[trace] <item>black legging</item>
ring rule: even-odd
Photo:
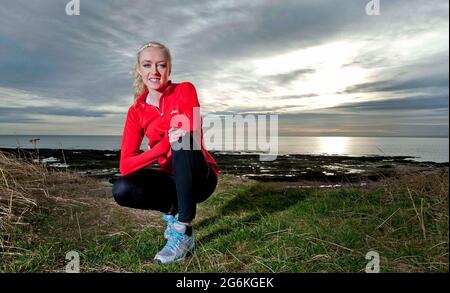
[[[207,162],[201,150],[195,149],[186,149],[174,150],[172,147],[172,162],[173,176],[164,171],[149,169],[142,169],[122,177],[115,181],[112,190],[114,198],[119,205],[134,208],[156,210],[166,213],[176,214],[178,211],[178,220],[182,222],[190,222],[195,218],[196,212],[196,203],[204,202],[214,191],[217,184],[217,177]],[[184,138],[191,137],[188,132]],[[192,138],[189,140],[192,144]]]

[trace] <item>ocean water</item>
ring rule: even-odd
[[[420,161],[449,162],[449,138],[423,137],[309,137],[303,136],[299,137],[285,136],[279,136],[277,144],[275,140],[271,142],[271,151],[280,154],[303,154],[326,155],[346,155],[350,156],[371,155],[404,156],[412,156],[415,160]],[[36,147],[40,148],[63,149],[85,149],[108,150],[120,150],[121,136],[60,136],[38,135],[33,136],[29,135],[0,135],[0,148],[15,148],[19,146],[22,148],[34,148],[34,144],[29,139],[38,138]],[[256,143],[256,149],[249,148],[247,143],[242,139],[236,141],[236,145],[232,149],[224,147],[228,144],[225,142],[220,143],[222,144],[205,142],[208,149],[213,151],[250,152],[254,151],[267,152],[270,148],[262,148]],[[147,142],[144,138],[141,148],[146,149]],[[240,142],[245,147],[239,146]]]

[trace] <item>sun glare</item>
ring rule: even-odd
[[[327,154],[331,155],[332,154],[345,154],[348,150],[348,140],[350,140],[346,137],[319,137],[319,149],[320,147],[319,153]]]

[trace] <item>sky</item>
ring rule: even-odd
[[[173,59],[171,80],[175,82],[190,81],[195,85],[205,120],[223,115],[278,114],[279,135],[337,136],[448,136],[449,108],[449,7],[448,0],[380,0],[379,15],[367,15],[366,10],[367,0],[244,0],[184,1],[164,0],[106,1],[80,0],[80,15],[67,15],[65,9],[69,0],[13,1],[0,0],[0,134],[44,134],[121,135],[127,110],[133,102],[131,73],[137,51],[146,41],[157,40],[170,48]]]

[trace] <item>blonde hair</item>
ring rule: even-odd
[[[155,41],[151,41],[143,45],[138,51],[136,57],[136,61],[133,72],[134,81],[133,88],[134,99],[136,99],[146,88],[146,87],[142,79],[142,78],[138,72],[140,55],[143,50],[150,47],[162,49],[164,53],[168,60],[169,71],[169,75],[170,73],[172,65],[172,60],[170,51],[167,47],[160,43]]]

